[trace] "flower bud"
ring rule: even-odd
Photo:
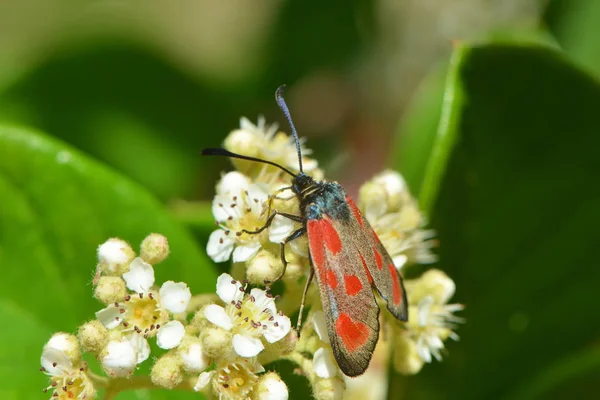
[[[60,351],[64,353],[69,359],[71,363],[76,364],[80,361],[81,357],[81,352],[79,347],[79,343],[76,337],[70,334],[60,332],[54,334],[46,344],[43,348],[52,348]]]
[[[260,377],[257,385],[253,391],[252,400],[287,400],[289,396],[288,389],[286,385],[276,372],[268,372]]]
[[[94,292],[94,297],[106,305],[123,301],[127,293],[126,285],[122,278],[117,276],[101,276],[99,279]]]
[[[338,377],[323,379],[317,379],[313,386],[314,396],[316,400],[341,400],[343,396],[345,389],[345,385],[342,379]]]
[[[153,366],[151,372],[151,380],[155,385],[169,389],[172,389],[183,381],[184,375],[181,361],[176,352],[169,352],[158,359]]]
[[[108,342],[108,331],[104,325],[98,320],[93,320],[86,323],[79,327],[78,334],[78,338],[81,345],[86,352],[97,354],[103,349],[105,348]]]
[[[128,265],[135,257],[135,253],[128,243],[118,238],[111,238],[98,247],[97,254],[99,263],[98,267],[102,274],[113,276],[119,276],[128,270]]]
[[[127,377],[132,374],[137,364],[137,356],[136,351],[131,342],[123,339],[110,341],[100,354],[99,359],[106,374],[112,377]]]
[[[218,358],[230,353],[232,350],[232,334],[230,332],[218,327],[208,327],[200,333],[200,340],[205,354],[211,358]]]
[[[265,249],[261,249],[252,259],[247,262],[246,277],[251,284],[262,285],[266,282],[273,282],[280,277],[283,271],[283,265],[281,259]]]
[[[398,373],[406,375],[413,375],[418,373],[422,368],[424,364],[424,360],[418,355],[416,343],[405,335],[398,335],[394,341],[394,345],[393,366]]]
[[[166,237],[160,234],[156,233],[152,233],[145,238],[142,242],[141,246],[140,257],[146,262],[153,265],[157,264],[165,260],[169,254],[169,245]]]

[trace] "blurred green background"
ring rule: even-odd
[[[298,129],[331,179],[338,179],[351,191],[386,165],[402,171],[440,237],[439,266],[457,282],[455,301],[466,305],[460,343],[449,343],[445,361],[428,365],[415,377],[392,376],[390,399],[596,398],[600,383],[600,321],[596,306],[600,277],[600,247],[595,243],[600,219],[600,2],[591,0],[443,0],[265,1],[138,1],[9,0],[0,3],[0,272],[0,318],[0,397],[4,399],[38,399],[47,379],[37,371],[41,347],[53,331],[73,331],[100,306],[90,297],[96,246],[112,235],[122,237],[136,246],[147,233],[155,231],[168,235],[173,252],[165,266],[157,268],[158,279],[186,280],[195,292],[212,291],[218,268],[204,254],[206,239],[214,225],[206,207],[192,208],[187,201],[210,201],[219,172],[228,168],[227,160],[199,158],[200,148],[218,146],[244,115],[254,122],[260,114],[286,128],[272,96],[276,88],[286,82],[287,98]],[[195,394],[143,391],[119,395],[119,399],[198,398]],[[292,399],[307,398],[301,379],[290,380]]]

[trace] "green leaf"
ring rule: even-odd
[[[441,122],[436,146],[450,145],[430,160],[422,192],[424,205],[433,204],[431,226],[439,232],[441,267],[456,281],[457,291],[454,301],[466,304],[466,324],[459,329],[461,342],[448,344],[449,353],[443,363],[428,365],[418,376],[404,380],[406,398],[501,398],[520,393],[542,394],[540,390],[527,388],[528,383],[539,381],[538,374],[556,361],[575,353],[593,351],[600,331],[600,319],[596,318],[600,249],[596,242],[600,216],[600,186],[596,184],[600,165],[600,85],[563,58],[561,54],[547,47],[507,45],[489,45],[457,48],[445,92],[463,93],[444,102],[443,115],[449,116],[452,123]],[[564,371],[572,376],[561,381],[576,385],[571,368]]]
[[[102,305],[92,298],[92,279],[96,262],[95,248],[111,236],[128,240],[136,250],[142,239],[151,232],[163,233],[169,240],[172,253],[167,260],[156,267],[157,284],[166,280],[185,281],[195,293],[214,291],[216,277],[210,262],[185,230],[169,216],[158,201],[141,187],[86,157],[77,151],[39,133],[20,128],[0,127],[0,269],[3,275],[0,281],[0,318],[3,322],[0,338],[0,398],[38,399],[48,380],[38,370],[42,346],[52,333],[58,331],[75,332],[78,325],[92,318]]]

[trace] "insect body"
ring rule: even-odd
[[[263,227],[255,231],[244,231],[251,234],[260,232],[268,227],[277,214],[302,223],[302,227],[293,233],[281,243],[281,255],[285,270],[286,265],[284,245],[306,233],[308,239],[311,270],[305,289],[299,316],[299,326],[301,320],[305,296],[312,279],[316,275],[327,324],[329,338],[335,358],[341,370],[348,376],[357,376],[363,373],[369,365],[379,334],[379,308],[373,290],[377,291],[386,303],[387,309],[399,320],[406,321],[408,316],[406,295],[401,278],[390,257],[374,231],[342,186],[335,182],[317,181],[303,172],[299,140],[288,110],[282,96],[283,86],[276,91],[276,99],[290,125],[297,146],[300,173],[296,174],[279,165],[269,161],[232,153],[222,149],[205,149],[202,154],[209,155],[222,155],[270,164],[278,167],[293,177],[291,188],[300,203],[300,215],[273,212]]]

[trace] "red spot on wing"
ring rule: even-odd
[[[377,249],[373,249],[374,254],[376,261],[378,269],[381,270],[383,269],[383,260],[381,255]]]
[[[365,324],[359,321],[355,321],[347,313],[341,313],[335,323],[335,330],[341,339],[343,344],[348,351],[353,352],[355,351],[366,343],[369,337],[371,329]]]
[[[345,275],[344,278],[344,284],[347,295],[354,296],[360,292],[363,286],[359,278],[355,275]]]
[[[364,259],[364,258],[360,252],[359,255],[364,269],[367,275],[368,280],[371,285],[373,284],[373,278],[366,264],[366,262]]]
[[[388,264],[388,268],[392,277],[392,286],[393,302],[395,305],[399,305],[401,301],[402,296],[401,295],[401,290],[398,273],[393,263]]]
[[[351,198],[347,195],[345,199],[349,206],[354,216],[358,222],[361,227],[363,227],[363,223],[362,216],[358,208]]]
[[[335,289],[337,289],[336,288],[338,284],[337,278],[333,270],[332,269],[328,269],[327,272],[327,284],[328,284],[330,288]]]
[[[319,222],[322,234],[322,238],[328,250],[334,255],[338,254],[342,248],[342,243],[339,234],[328,219],[324,218],[317,221]]]

